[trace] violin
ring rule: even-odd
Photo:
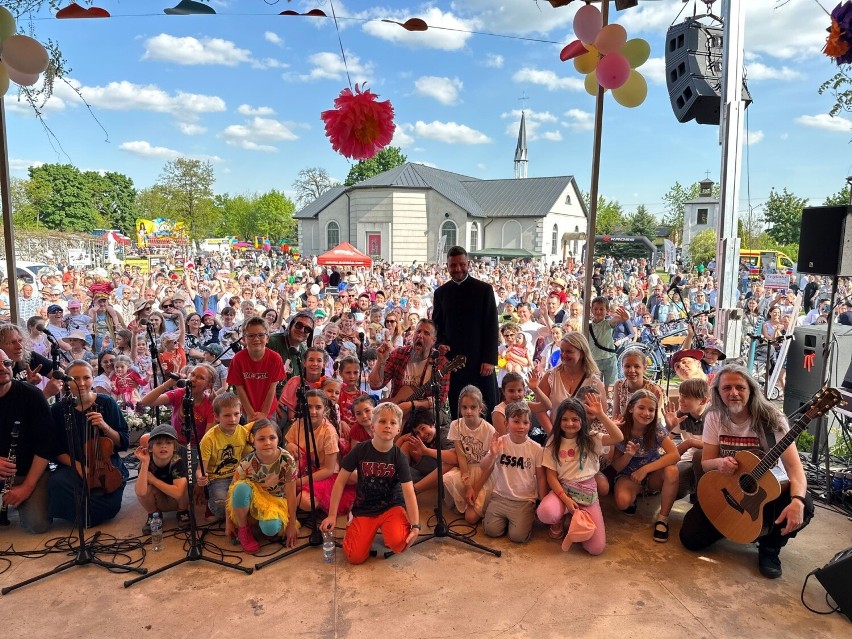
[[[120,472],[111,461],[111,456],[114,451],[114,442],[102,433],[100,429],[88,422],[88,414],[100,412],[95,401],[85,412],[87,422],[87,426],[90,430],[85,446],[85,479],[87,486],[90,490],[100,490],[106,493],[111,493],[120,488],[123,482],[123,478]]]

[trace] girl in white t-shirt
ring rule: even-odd
[[[585,396],[585,404],[574,398],[568,398],[562,401],[555,411],[554,420],[554,431],[548,441],[542,461],[550,491],[542,500],[537,510],[538,518],[544,523],[550,524],[550,536],[556,540],[564,535],[566,515],[572,515],[578,508],[587,512],[595,523],[595,530],[591,538],[581,544],[590,555],[597,555],[604,551],[606,540],[604,523],[598,498],[595,476],[600,468],[599,460],[604,447],[613,445],[623,439],[623,434],[607,415],[599,395],[590,393]],[[593,419],[599,420],[606,429],[605,433],[592,431],[590,424]]]
[[[482,473],[481,462],[490,449],[491,441],[495,434],[495,428],[481,417],[485,407],[481,392],[476,386],[468,385],[460,391],[458,412],[461,417],[451,422],[447,439],[454,442],[459,466],[451,470],[444,475],[446,503],[455,507],[458,512],[463,513],[466,521],[471,524],[476,524],[482,517],[493,488],[493,481],[490,477],[477,492],[475,488]]]

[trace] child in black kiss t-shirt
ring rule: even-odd
[[[344,488],[353,472],[357,471],[356,497],[352,510],[353,518],[346,530],[342,547],[350,564],[361,564],[368,558],[377,530],[381,528],[385,544],[395,553],[402,553],[416,539],[420,529],[419,512],[408,463],[404,454],[393,442],[400,430],[403,412],[393,403],[383,403],[374,408],[372,421],[373,439],[356,444],[342,461],[340,471],[332,491],[328,517],[321,523],[324,531],[334,530],[338,507]]]

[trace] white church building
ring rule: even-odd
[[[319,255],[345,240],[371,257],[404,264],[443,261],[448,247],[459,244],[474,256],[511,258],[540,258],[548,264],[582,256],[586,235],[588,214],[574,176],[528,178],[525,117],[522,113],[515,159],[515,177],[511,179],[484,180],[415,163],[407,163],[352,186],[332,188],[296,213],[299,245],[302,255]]]

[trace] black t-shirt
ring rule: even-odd
[[[176,452],[166,465],[162,467],[157,465],[152,458],[149,467],[149,472],[158,479],[169,485],[173,484],[175,479],[186,478],[187,476],[185,459],[183,446],[178,446]]]
[[[47,401],[39,389],[25,382],[13,381],[9,390],[0,400],[0,456],[7,457],[9,452],[13,422],[21,421],[16,448],[16,475],[24,476],[29,472],[34,455],[50,460],[54,455],[52,443],[52,419]]]
[[[41,366],[37,373],[43,376],[49,375],[53,370],[53,365],[51,360],[37,353],[32,351],[29,364],[31,371]],[[12,373],[15,380],[26,381],[27,377],[26,368],[19,362],[15,362]]]
[[[342,468],[349,472],[357,471],[356,496],[352,510],[353,516],[375,516],[385,512],[395,506],[405,506],[401,484],[412,481],[408,462],[404,454],[396,445],[387,452],[381,452],[375,449],[371,440],[357,443],[341,462]]]

